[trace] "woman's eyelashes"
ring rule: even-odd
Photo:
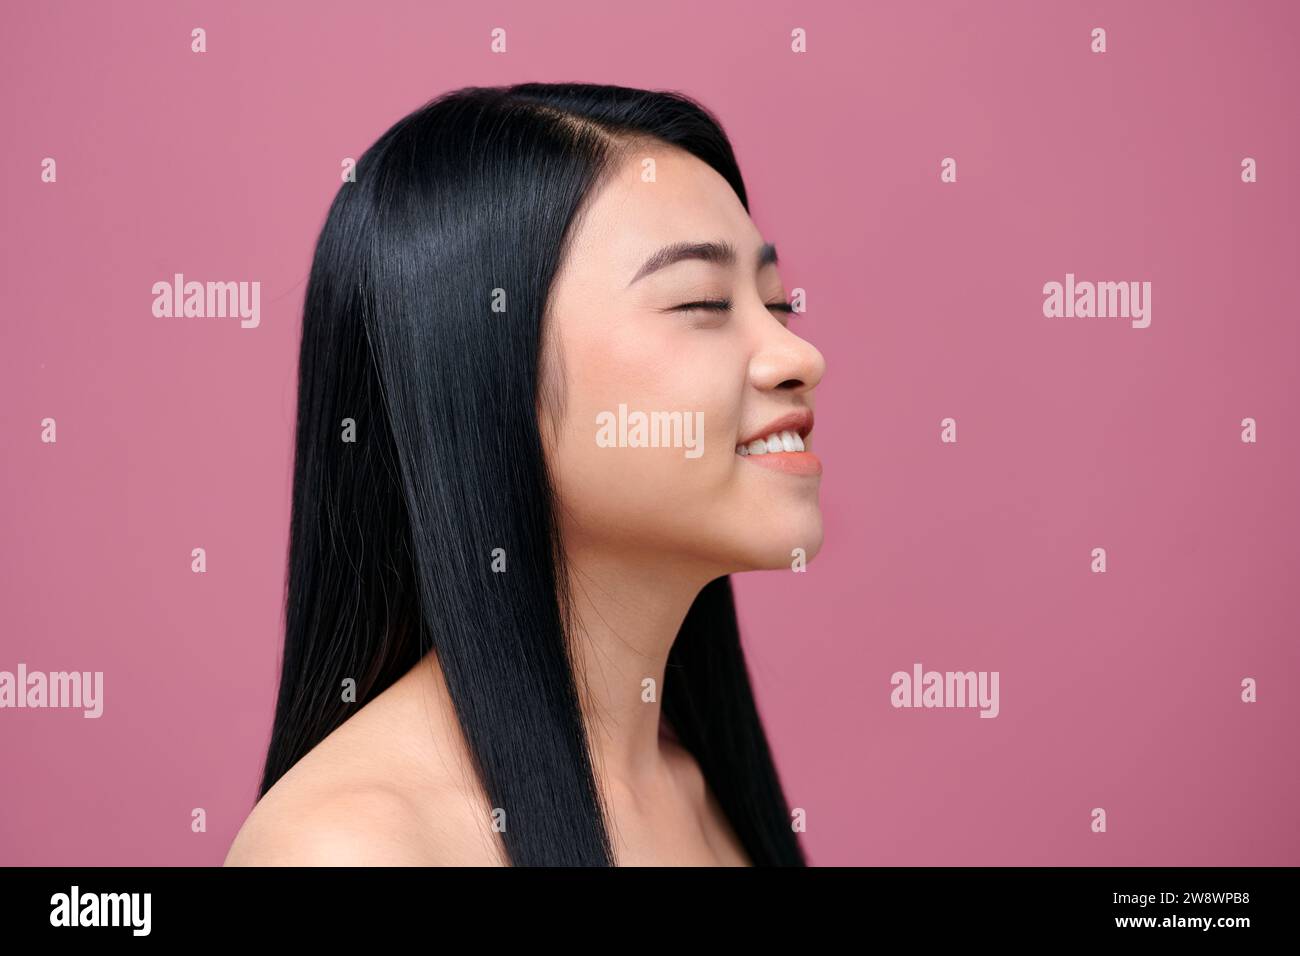
[[[720,298],[697,300],[681,304],[664,311],[677,312],[697,312],[729,313],[734,305],[730,299]],[[792,314],[794,310],[792,304],[787,301],[765,303],[767,308],[777,313]]]

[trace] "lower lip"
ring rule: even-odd
[[[822,474],[822,465],[820,459],[811,452],[782,452],[740,456],[744,460],[774,470],[794,475],[816,476]]]

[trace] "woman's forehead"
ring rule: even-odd
[[[611,281],[622,275],[620,286],[627,286],[650,255],[664,246],[681,242],[725,240],[744,249],[758,241],[758,233],[742,204],[725,179],[703,161],[677,148],[665,145],[661,149],[651,146],[632,152],[614,171],[588,203],[576,227],[571,248],[574,270],[598,269],[609,273]]]

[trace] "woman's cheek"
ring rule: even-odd
[[[731,478],[745,367],[716,333],[675,327],[669,322],[623,330],[628,335],[610,334],[609,328],[573,336],[566,359],[568,424],[561,477],[572,506],[587,511],[588,520],[607,524],[620,515],[629,524],[700,518]],[[672,415],[680,424],[669,447],[634,447],[633,416]]]

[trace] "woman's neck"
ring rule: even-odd
[[[573,640],[574,674],[587,723],[594,764],[600,777],[632,788],[662,772],[661,707],[667,658],[685,616],[700,590],[717,574],[694,562],[676,559],[649,562],[644,555],[613,555],[580,548],[568,552],[569,577],[575,635]]]

